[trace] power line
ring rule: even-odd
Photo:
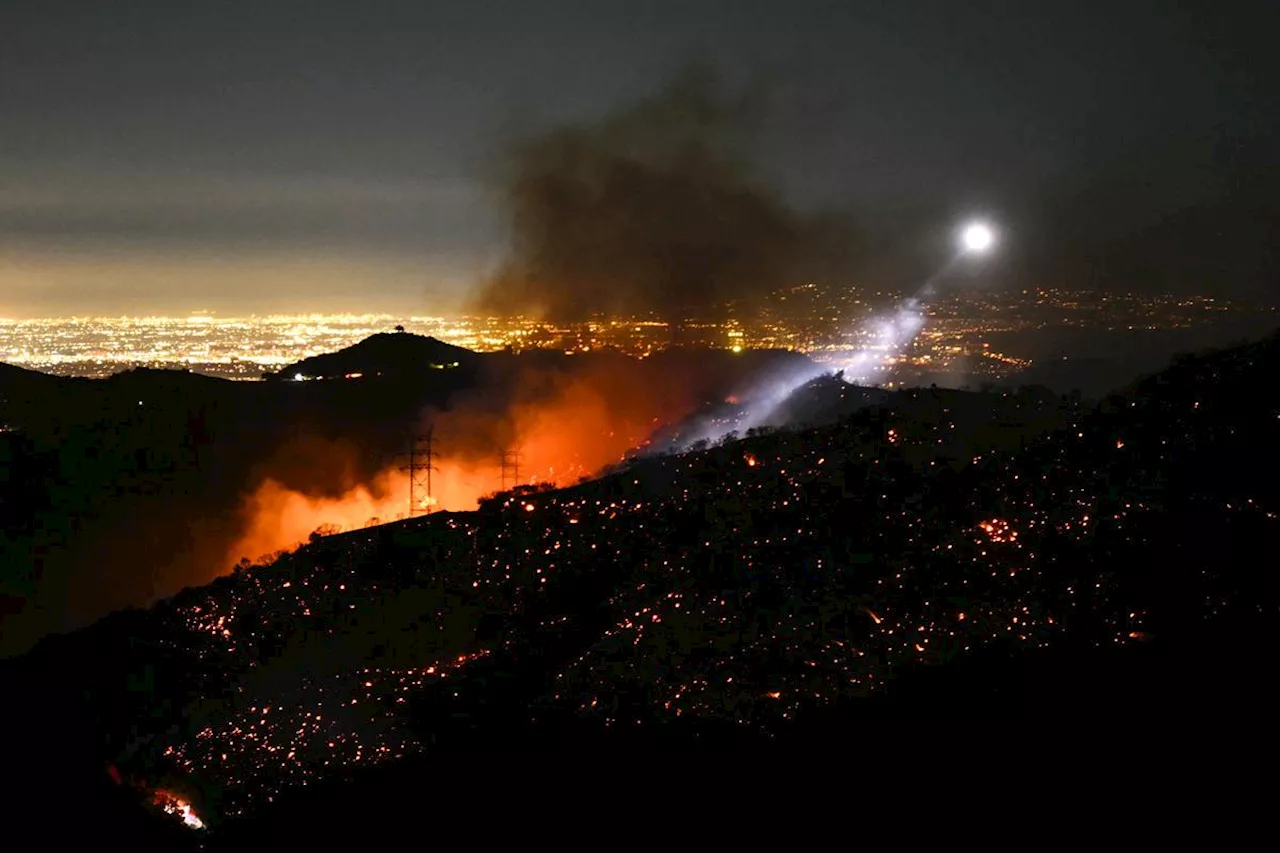
[[[521,453],[516,449],[510,449],[500,452],[502,491],[508,491],[508,482],[513,488],[519,484],[519,465]]]
[[[433,427],[429,427],[425,433],[414,436],[411,442],[408,454],[409,464],[400,468],[409,473],[409,516],[431,513],[436,501],[432,492],[432,471],[437,470],[433,464],[434,455],[433,438]]]

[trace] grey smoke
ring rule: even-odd
[[[685,73],[659,92],[593,123],[563,125],[515,140],[507,150],[498,181],[512,239],[505,260],[480,290],[480,307],[500,313],[531,312],[553,319],[577,320],[599,313],[652,313],[666,319],[717,316],[730,299],[744,304],[769,291],[829,274],[847,259],[851,239],[841,216],[797,210],[750,164],[749,147],[753,129],[764,114],[759,96],[729,93],[706,69]]]

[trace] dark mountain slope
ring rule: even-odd
[[[1280,399],[1271,380],[1280,364],[1280,337],[1186,359],[1044,436],[996,442],[965,456],[943,436],[949,404],[865,408],[833,426],[755,436],[682,456],[652,458],[575,489],[505,494],[472,513],[444,514],[325,539],[279,561],[182,594],[148,612],[118,616],[39,651],[37,672],[67,671],[67,682],[82,685],[101,754],[141,780],[179,779],[231,839],[313,816],[318,829],[344,799],[356,814],[374,814],[397,791],[425,790],[431,759],[520,747],[623,755],[701,745],[730,748],[857,743],[867,718],[1030,718],[1079,725],[1146,717],[1200,723],[1207,717],[1245,726],[1277,710],[1266,683],[1280,617],[1280,586],[1265,560],[1280,529],[1280,492],[1270,474],[1280,453]],[[89,677],[56,660],[91,662]]]

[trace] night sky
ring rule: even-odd
[[[489,180],[506,138],[555,122],[588,122],[656,90],[691,62],[708,63],[732,83],[766,88],[770,111],[756,142],[759,167],[797,206],[848,208],[885,255],[866,270],[875,283],[908,285],[942,224],[976,211],[1000,220],[1011,238],[1002,281],[1137,290],[1175,289],[1275,299],[1280,263],[1277,85],[1280,63],[1271,43],[1280,28],[1280,4],[1263,0],[1229,2],[997,2],[993,1],[577,2],[258,0],[4,0],[0,10],[0,316],[382,309],[426,314],[456,308],[504,252],[503,212]]]

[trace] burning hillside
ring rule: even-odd
[[[758,378],[809,360],[788,352],[670,349],[640,359],[605,350],[574,354],[546,350],[472,354],[460,369],[440,369],[421,357],[424,339],[396,334],[397,348],[355,346],[344,352],[343,378],[255,383],[221,381],[174,371],[139,372],[116,380],[74,381],[46,377],[50,391],[12,415],[24,428],[4,443],[17,454],[6,493],[7,529],[14,533],[3,555],[13,567],[0,605],[9,610],[0,644],[6,654],[23,650],[42,635],[89,623],[115,608],[139,606],[229,573],[238,562],[293,547],[319,528],[350,529],[395,519],[409,509],[405,455],[413,435],[434,430],[431,495],[442,510],[471,509],[480,497],[520,483],[573,484],[639,448],[659,429],[729,395],[749,396]],[[382,375],[362,358],[382,358]]]
[[[734,358],[722,364],[707,354],[674,354],[643,360],[604,354],[594,358],[565,356],[550,365],[516,357],[492,367],[482,385],[456,396],[443,406],[428,408],[403,429],[405,451],[412,433],[432,429],[430,508],[441,510],[473,510],[481,497],[517,485],[540,483],[568,486],[626,458],[629,452],[645,447],[656,431],[689,415],[707,401],[749,382],[766,363]],[[403,518],[409,511],[408,458],[392,456],[372,473],[358,474],[360,449],[349,444],[314,442],[293,444],[292,469],[306,471],[315,486],[308,487],[307,477],[287,479],[265,473],[241,502],[242,533],[229,545],[222,570],[241,560],[295,547],[316,531],[348,530]]]

